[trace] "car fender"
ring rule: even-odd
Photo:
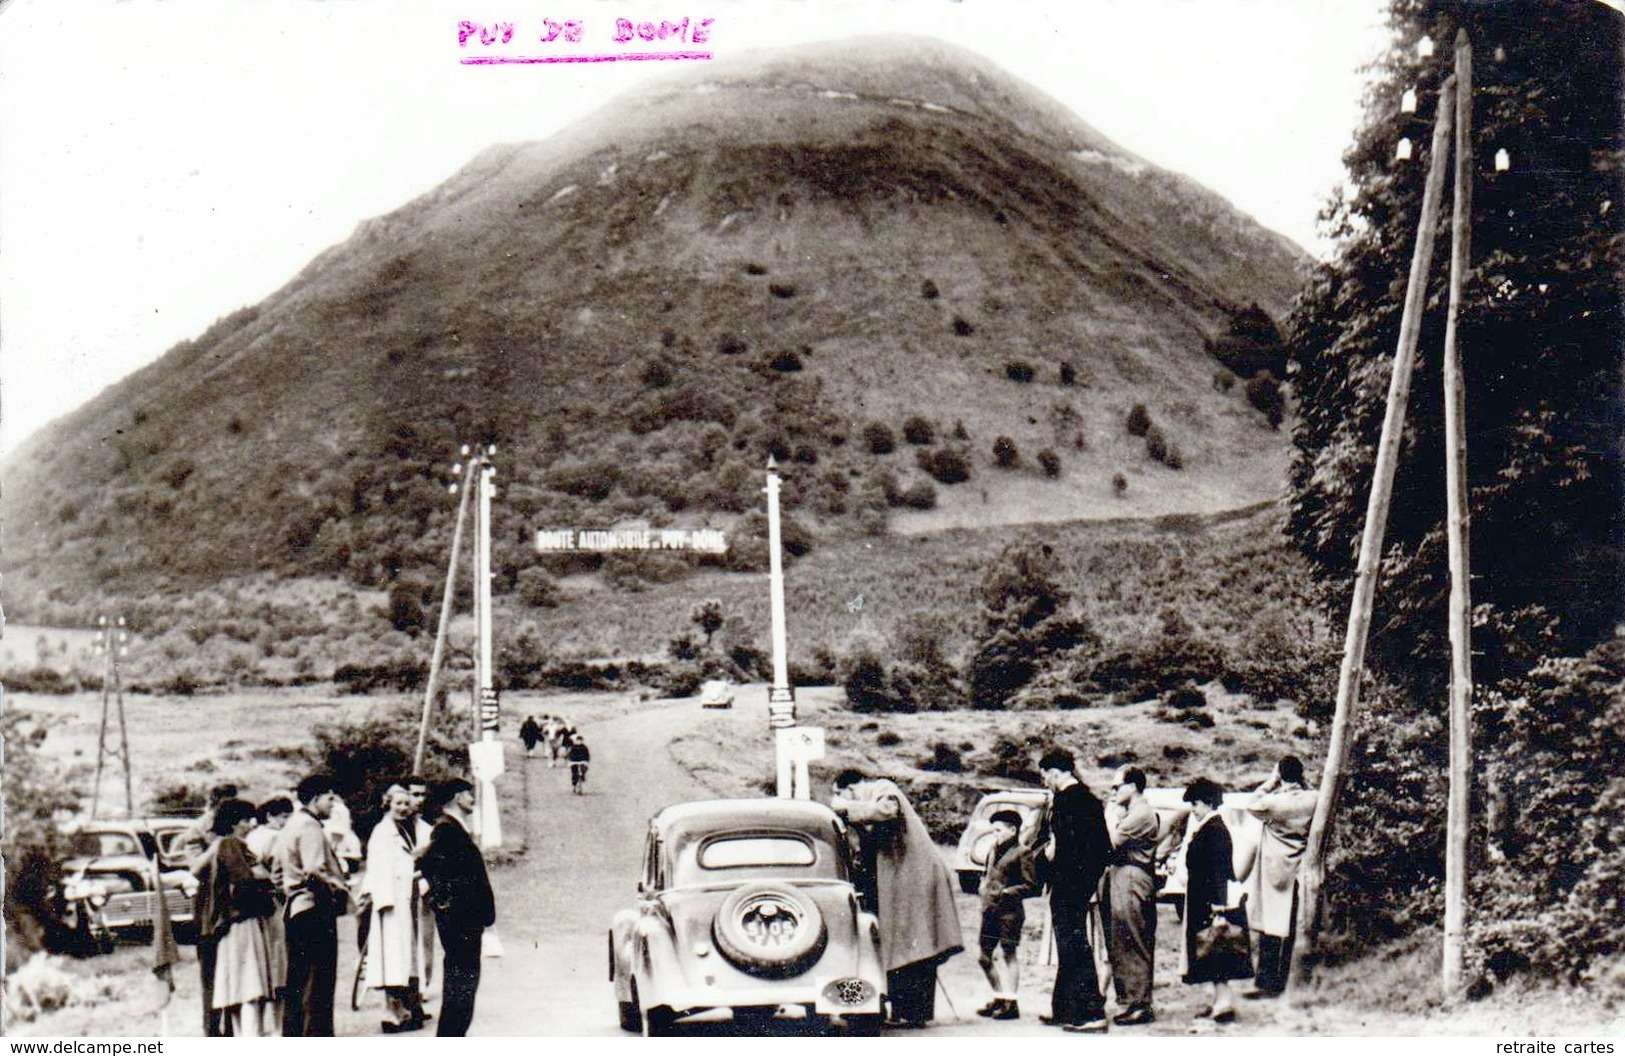
[[[861,977],[877,980],[883,997],[886,991],[885,982],[887,977],[882,965],[881,954],[881,938],[877,915],[867,912],[859,912],[856,919],[859,942],[859,973]]]
[[[675,939],[670,921],[663,912],[641,913],[633,931],[636,956],[634,962],[640,1000],[645,1009],[667,1004],[665,996],[671,990],[685,985],[685,977],[675,946]]]

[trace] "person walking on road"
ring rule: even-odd
[[[483,857],[468,830],[474,804],[473,786],[465,780],[454,779],[437,786],[431,801],[441,812],[419,854],[419,869],[427,882],[443,952],[443,995],[438,1036],[465,1036],[473,1019],[481,969],[480,961],[484,930],[495,923],[494,899]]]
[[[277,838],[274,851],[280,865],[287,902],[288,977],[283,1029],[285,1036],[333,1036],[338,949],[336,919],[350,910],[351,901],[340,862],[323,828],[323,820],[331,816],[337,796],[330,778],[313,774],[300,781],[295,793],[300,805]]]
[[[1019,1018],[1018,994],[1020,973],[1018,954],[1025,918],[1023,900],[1037,892],[1033,852],[1020,841],[1021,815],[1014,810],[998,810],[989,818],[995,840],[980,887],[982,918],[979,940],[979,962],[993,990],[993,1001],[977,1011],[979,1015],[996,1020],[1013,1020]]]
[[[887,779],[866,780],[857,770],[846,770],[835,779],[831,808],[856,829],[863,858],[872,864],[872,881],[892,1015],[889,1025],[901,1028],[921,1028],[933,1018],[938,966],[964,948],[949,872],[927,829],[899,787]]]
[[[1240,879],[1248,883],[1250,923],[1258,933],[1257,989],[1243,995],[1248,998],[1272,998],[1285,991],[1295,935],[1298,870],[1307,845],[1308,833],[1319,795],[1306,787],[1303,763],[1293,755],[1284,756],[1268,779],[1257,788],[1251,800],[1242,806],[1262,821],[1262,834],[1256,854]]]
[[[567,755],[570,771],[572,792],[576,794],[584,794],[587,775],[591,758],[590,752],[584,738],[578,732],[569,743]]]
[[[526,757],[530,756],[542,737],[541,730],[533,716],[527,715],[520,727],[519,736],[523,744]]]
[[[1106,885],[1108,920],[1107,947],[1117,1001],[1124,1008],[1112,1020],[1117,1025],[1143,1025],[1153,1022],[1152,993],[1157,912],[1154,864],[1159,828],[1156,812],[1143,797],[1147,777],[1140,768],[1131,766],[1119,771],[1106,815],[1107,829],[1113,847]]]
[[[1064,749],[1052,748],[1042,756],[1037,767],[1052,795],[1050,813],[1052,831],[1041,870],[1050,885],[1050,909],[1058,963],[1050,1016],[1040,1018],[1046,1023],[1076,1033],[1104,1033],[1108,1028],[1088,927],[1089,908],[1110,856],[1111,845],[1100,801],[1076,778],[1074,756]]]

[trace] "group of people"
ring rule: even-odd
[[[545,748],[550,769],[562,759],[569,766],[571,777],[571,789],[574,794],[584,794],[587,775],[591,759],[591,754],[584,737],[573,723],[553,714],[545,714],[539,717],[527,715],[520,726],[519,735],[528,758],[539,745]]]
[[[1119,1010],[1109,1022],[1124,1027],[1154,1023],[1153,989],[1157,920],[1157,857],[1164,833],[1156,811],[1145,798],[1146,774],[1136,766],[1122,768],[1104,804],[1079,779],[1071,752],[1053,747],[1037,763],[1051,796],[1043,823],[1028,842],[1022,839],[1023,818],[1016,810],[1000,810],[990,819],[996,839],[980,887],[979,962],[994,993],[978,1014],[996,1020],[1017,1020],[1021,945],[1026,919],[1024,901],[1047,890],[1057,967],[1050,1013],[1040,1021],[1074,1033],[1103,1033],[1110,1029],[1093,944],[1103,940]],[[1184,983],[1209,987],[1208,1002],[1197,1015],[1222,1024],[1236,1019],[1234,980],[1256,980],[1246,997],[1270,998],[1284,991],[1296,916],[1296,876],[1316,802],[1298,758],[1286,755],[1253,794],[1238,805],[1263,823],[1258,848],[1240,863],[1222,813],[1224,788],[1205,776],[1190,782],[1182,797],[1191,809],[1179,856],[1185,880],[1180,975]],[[933,1019],[938,966],[963,948],[950,877],[923,823],[897,784],[847,769],[835,778],[831,805],[856,837],[857,885],[879,921],[892,1028],[920,1027]],[[1232,901],[1231,882],[1244,882],[1245,896]]]
[[[406,777],[388,786],[363,856],[332,778],[317,773],[300,781],[292,796],[278,795],[255,807],[230,784],[214,789],[206,813],[170,849],[199,879],[195,910],[206,1036],[333,1036],[340,918],[355,912],[365,949],[365,985],[382,992],[390,1015],[380,1025],[385,1033],[419,1030],[433,1016],[424,1009],[423,987],[430,981],[436,933],[442,950],[442,994],[439,1035],[465,1035],[474,1015],[483,931],[495,921],[494,902],[483,858],[468,829],[474,806],[473,785],[458,778],[431,787],[422,778]]]

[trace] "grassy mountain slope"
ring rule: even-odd
[[[629,520],[727,525],[759,505],[760,467],[769,451],[790,464],[785,503],[812,537],[849,527],[882,532],[891,496],[926,479],[907,443],[879,456],[862,439],[864,425],[920,415],[969,462],[971,481],[937,488],[937,508],[897,519],[904,530],[1237,507],[1275,494],[1285,443],[1238,394],[1217,392],[1203,343],[1243,304],[1281,312],[1295,287],[1302,254],[1194,184],[1125,153],[1052,102],[979,58],[931,41],[882,39],[787,52],[680,76],[633,94],[545,142],[491,147],[445,183],[320,255],[276,295],[230,316],[40,433],[3,468],[8,574],[21,604],[82,593],[190,589],[238,574],[340,575],[369,586],[441,563],[452,513],[441,483],[459,442],[490,439],[503,447],[497,561],[505,588],[528,563],[528,532],[542,525],[596,526]],[[1120,424],[1132,403],[1144,402],[1183,458],[1179,471],[1154,462]],[[1017,466],[995,469],[990,447],[999,434],[1016,441]],[[1059,455],[1060,475],[1048,479],[1033,462],[1042,447]],[[1010,363],[1030,366],[1032,381],[1010,380]],[[1121,505],[1110,484],[1117,472],[1129,483]]]

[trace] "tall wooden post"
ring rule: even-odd
[[[1455,124],[1455,168],[1449,296],[1443,363],[1447,499],[1446,518],[1451,585],[1448,607],[1451,672],[1449,688],[1449,782],[1446,838],[1444,936],[1442,979],[1444,1000],[1451,1001],[1459,995],[1462,983],[1473,760],[1472,737],[1471,603],[1469,573],[1469,517],[1466,454],[1465,397],[1457,335],[1460,306],[1470,260],[1472,209],[1472,54],[1467,32],[1459,29],[1455,46],[1456,111]]]
[[[452,613],[458,560],[469,501],[474,469],[472,461],[465,471],[464,478],[460,485],[461,490],[438,626],[426,680],[425,697],[414,755],[413,774],[422,774],[426,750],[427,733],[434,704],[439,672],[442,661]]]
[[[1378,447],[1358,561],[1327,757],[1300,875],[1297,942],[1293,951],[1290,984],[1296,990],[1307,980],[1318,931],[1331,819],[1343,784],[1352,742],[1352,720],[1356,709],[1376,585],[1410,383],[1425,304],[1427,279],[1431,264],[1454,115],[1456,84],[1453,76],[1441,88],[1416,244],[1414,249],[1381,436]]]

